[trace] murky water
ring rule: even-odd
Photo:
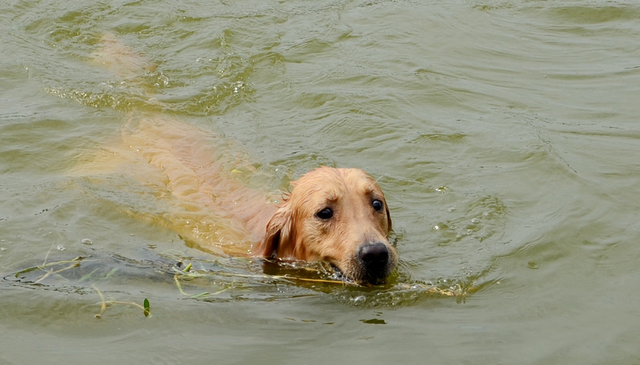
[[[631,364],[640,360],[637,339],[640,335],[639,198],[640,109],[640,6],[631,1],[553,1],[453,1],[217,2],[97,2],[3,1],[0,23],[0,291],[0,362],[66,364],[70,362],[237,363],[412,363],[537,364],[556,363]],[[391,207],[401,267],[386,287],[362,288],[305,280],[323,278],[302,268],[263,268],[260,263],[210,254],[160,222],[165,207],[157,195],[126,174],[81,177],[68,173],[115,137],[131,110],[163,113],[225,138],[230,152],[246,156],[258,171],[248,182],[269,191],[285,190],[288,182],[320,164],[361,167],[379,180]],[[155,64],[140,84],[125,83],[89,61],[102,34],[110,32]],[[144,299],[150,302],[151,317],[144,317]]]

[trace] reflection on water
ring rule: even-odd
[[[46,1],[5,3],[0,19],[5,29],[0,35],[0,236],[0,316],[2,359],[10,363],[68,363],[72,353],[74,361],[127,360],[162,363],[194,362],[362,363],[423,361],[465,363],[632,363],[638,359],[638,234],[638,152],[640,148],[637,103],[640,69],[638,47],[640,6],[624,1],[427,2],[363,1],[316,3],[292,1],[276,4],[255,1],[213,2],[57,3]],[[69,171],[98,157],[113,156],[109,148],[132,112],[152,112],[188,123],[225,141],[225,151],[251,166],[242,170],[244,183],[268,192],[286,191],[289,181],[320,164],[363,168],[378,180],[390,205],[401,265],[385,286],[361,287],[340,282],[323,267],[268,265],[201,249],[189,234],[168,228],[164,219],[182,217],[158,191],[139,183],[143,169],[79,177]],[[90,63],[102,34],[112,33],[153,64],[135,78],[123,80]],[[143,304],[145,297],[151,302],[151,318],[131,304],[109,306],[100,320],[94,318],[104,301]],[[194,227],[201,231],[225,224],[223,220],[212,222],[199,216]]]

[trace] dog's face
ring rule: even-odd
[[[269,257],[328,262],[348,278],[359,283],[380,284],[397,266],[397,254],[395,248],[389,243],[387,238],[392,226],[388,208],[382,191],[375,181],[360,169],[339,169],[323,167],[308,173],[293,184],[293,190],[268,223],[265,238],[255,249],[254,253]]]

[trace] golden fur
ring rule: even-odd
[[[363,171],[358,169],[352,169],[322,167],[306,174],[292,184],[294,189],[280,206],[268,223],[265,236],[252,252],[261,256],[310,261],[326,261],[341,271],[345,276],[358,282],[378,282],[387,277],[397,264],[397,255],[394,248],[387,239],[392,227],[389,211],[382,191],[376,182]],[[372,263],[363,258],[363,250],[374,246],[380,249],[380,257],[372,257],[380,262]],[[330,218],[320,218],[319,213],[328,208],[332,212]]]
[[[143,183],[169,195],[172,203],[181,208],[163,215],[171,228],[202,246],[215,251],[211,246],[220,246],[224,252],[234,255],[246,255],[287,260],[322,261],[329,263],[347,278],[359,283],[381,283],[397,266],[397,252],[388,240],[392,225],[388,207],[382,191],[376,182],[362,170],[324,167],[309,172],[293,183],[293,190],[277,205],[264,193],[251,189],[233,176],[228,167],[230,161],[219,156],[214,136],[188,124],[156,113],[130,113],[128,122],[122,130],[120,143],[103,152],[103,158],[94,158],[82,168],[83,175],[112,171],[118,166],[129,165],[125,172],[134,175]],[[145,69],[151,69],[143,59],[112,36],[106,35],[95,55],[95,62],[109,67],[119,78],[130,79]],[[225,236],[227,242],[223,244],[220,231],[233,231]],[[209,219],[212,215],[223,217],[222,221]],[[181,220],[181,216],[189,216],[191,219]]]

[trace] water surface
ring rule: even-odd
[[[558,363],[629,364],[638,362],[640,280],[638,236],[640,126],[637,102],[640,89],[640,6],[631,1],[562,1],[546,2],[458,1],[210,2],[97,2],[6,1],[2,4],[0,54],[0,361],[11,364],[88,362],[221,363],[414,363],[535,364]],[[162,200],[124,173],[88,178],[68,173],[115,137],[130,111],[162,112],[224,139],[232,152],[248,157],[257,172],[248,182],[269,191],[285,190],[289,181],[320,165],[363,168],[376,178],[387,195],[402,263],[389,286],[360,288],[264,275],[261,263],[212,255],[153,219],[135,219],[131,211],[162,217]],[[112,33],[157,66],[143,75],[143,84],[125,83],[89,61],[103,33]],[[177,262],[190,263],[204,276],[175,278]],[[139,306],[148,298],[152,315],[146,318]],[[101,313],[101,296],[116,303]]]

